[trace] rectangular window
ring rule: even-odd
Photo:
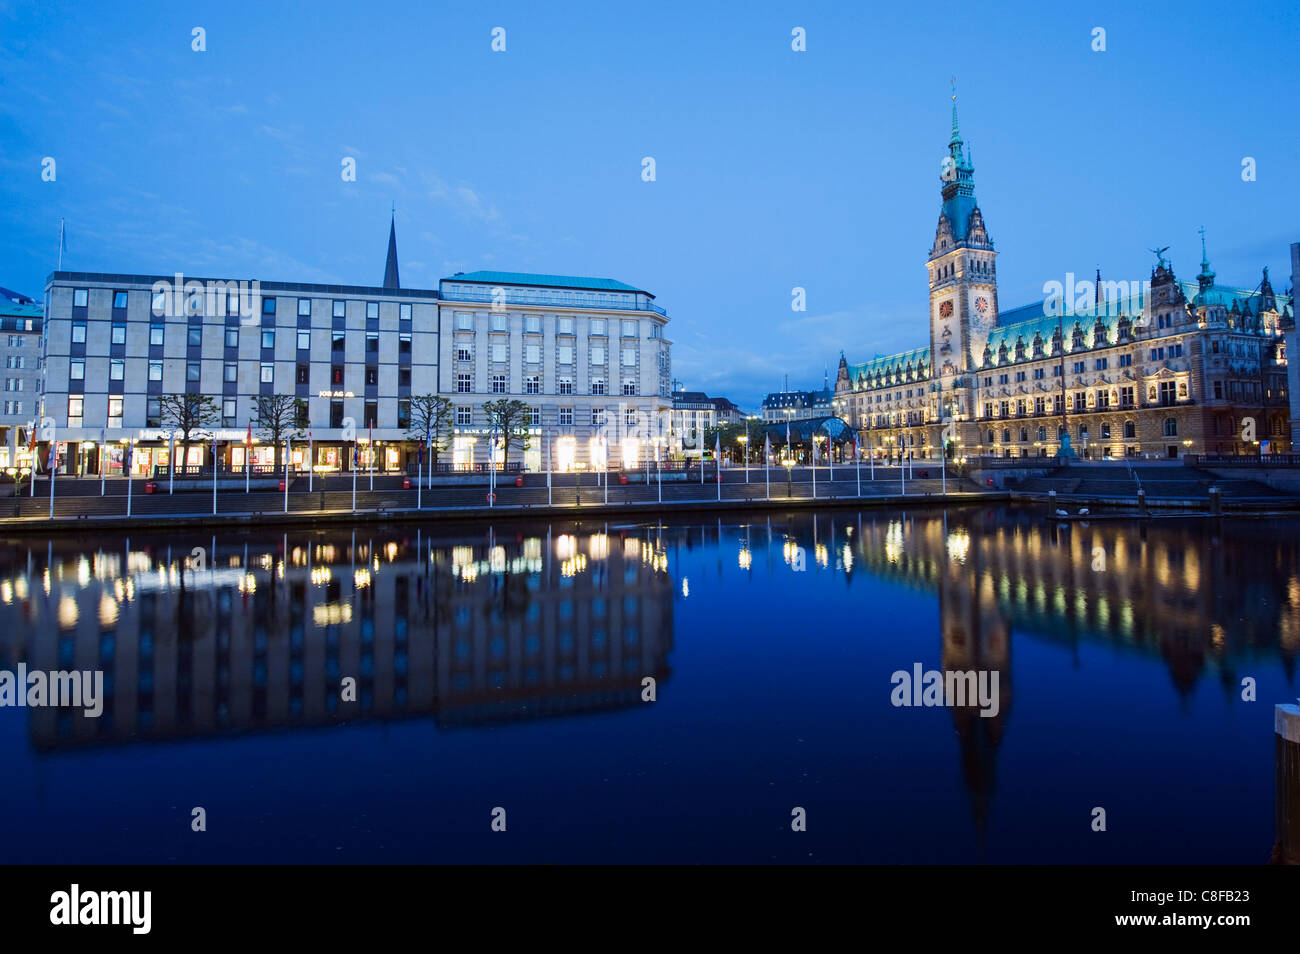
[[[473,379],[471,374],[465,374],[464,373],[456,375],[456,389],[458,393],[473,393]]]
[[[624,396],[636,396],[637,390],[635,381],[628,380],[623,382],[622,392]]]
[[[309,350],[310,346],[311,334],[310,330],[303,329],[297,331],[297,348],[300,350]]]
[[[404,429],[410,427],[410,399],[400,399],[397,405],[397,426]]]
[[[275,345],[275,331],[272,329],[264,329],[261,334],[261,346],[263,350],[274,349]]]
[[[341,400],[331,400],[330,407],[330,427],[336,429],[343,427],[344,413],[344,402]]]
[[[541,350],[539,345],[535,344],[529,344],[525,346],[525,362],[533,364],[538,363],[541,359]]]
[[[493,374],[491,382],[491,387],[492,393],[506,393],[507,387],[506,374]]]
[[[123,405],[123,397],[110,397],[108,403],[108,426],[118,428],[122,427]]]
[[[188,327],[188,347],[201,347],[202,343],[202,327],[198,325]]]
[[[225,348],[238,348],[239,342],[239,330],[236,328],[227,328],[225,331]]]
[[[597,366],[602,366],[605,364],[606,352],[603,345],[594,345],[590,347],[591,363]]]
[[[69,396],[68,401],[68,409],[67,414],[69,427],[80,427],[82,423],[84,400],[81,396]]]
[[[573,425],[573,407],[562,407],[558,409],[558,423],[563,426]]]
[[[334,300],[332,303],[332,318],[344,318],[346,314],[346,302],[342,300]]]
[[[110,362],[110,380],[116,381],[120,381],[124,379],[124,359],[112,359]]]
[[[593,318],[590,322],[590,335],[606,336],[606,321],[602,318]]]
[[[537,406],[530,407],[530,426],[541,426],[541,408]]]
[[[459,345],[456,350],[456,360],[461,361],[473,361],[473,353],[471,348],[467,345]]]
[[[411,354],[411,335],[408,333],[399,334],[399,340],[398,355],[407,355]]]
[[[159,427],[161,424],[161,400],[157,397],[148,397],[146,404],[146,426],[151,427]]]
[[[398,373],[398,382],[399,386],[409,387],[411,383],[411,372],[410,368],[399,368]]]
[[[126,338],[126,326],[122,323],[113,323],[111,330],[111,344],[116,345],[124,345]]]
[[[636,350],[633,348],[624,348],[622,351],[622,367],[634,367],[636,364]]]
[[[222,402],[222,412],[223,424],[227,426],[235,425],[237,412],[237,398],[224,398]]]
[[[378,319],[379,315],[379,302],[367,302],[366,307],[366,315],[367,319]]]
[[[365,374],[365,382],[367,386],[378,386],[378,367],[367,367]]]
[[[88,303],[88,289],[74,289],[74,307],[86,307]]]
[[[491,319],[491,330],[494,332],[505,332],[507,329],[507,315],[503,312],[493,312]]]
[[[377,354],[379,350],[379,337],[377,332],[370,332],[366,334],[366,352],[369,354]]]
[[[86,324],[83,322],[74,322],[72,326],[72,335],[71,339],[72,343],[85,343],[86,339]]]
[[[299,317],[310,317],[311,313],[311,299],[305,298],[299,298],[297,305],[297,313]]]
[[[274,363],[262,363],[260,369],[260,381],[264,384],[273,384],[274,380]]]
[[[463,312],[456,314],[456,326],[458,330],[472,331],[474,327],[473,318],[473,314]],[[504,322],[504,315],[502,319]]]
[[[159,361],[150,361],[148,367],[148,380],[161,382],[163,374],[163,364]]]
[[[493,362],[501,363],[506,361],[506,344],[499,342],[493,342],[491,346],[491,358]]]
[[[335,352],[343,352],[345,349],[345,332],[339,331],[333,331],[331,341],[331,350]]]
[[[574,320],[570,317],[562,317],[558,319],[557,330],[557,334],[573,334],[574,328]]]
[[[591,408],[591,422],[592,426],[604,426],[606,422],[606,408]]]
[[[570,395],[574,393],[574,386],[572,378],[560,378],[558,382],[558,393],[562,395]]]
[[[236,362],[225,362],[223,365],[223,381],[227,383],[233,383],[237,382],[237,372],[238,366]]]
[[[400,303],[399,308],[399,321],[410,321],[412,318],[412,307],[411,303]]]
[[[162,346],[164,342],[164,326],[160,324],[154,324],[150,326],[149,335],[149,346]]]
[[[456,424],[459,426],[468,426],[473,424],[473,410],[471,406],[457,406],[456,411]]]
[[[638,427],[638,411],[634,408],[628,408],[625,412],[624,424],[628,429]]]
[[[70,369],[69,376],[71,380],[84,380],[84,374],[85,364],[84,359],[72,359],[70,363]]]
[[[533,334],[540,333],[540,316],[536,315],[526,315],[524,319],[524,332]]]
[[[344,382],[344,367],[341,365],[331,365],[331,385],[335,387],[341,387]]]
[[[524,383],[524,389],[526,394],[536,394],[540,393],[540,376],[536,375],[525,376]]]
[[[310,366],[307,364],[298,364],[296,367],[296,383],[300,385],[308,385],[310,376]]]
[[[607,393],[605,379],[601,378],[593,378],[591,384],[591,393],[594,395],[603,395]]]
[[[186,379],[187,383],[198,383],[200,380],[200,362],[195,361],[191,361],[186,363]]]
[[[638,337],[638,322],[635,320],[623,320],[621,323],[621,335],[625,338],[634,338]]]
[[[363,426],[370,428],[378,426],[377,401],[364,401]]]
[[[265,315],[276,315],[276,299],[272,297],[262,298],[262,313]]]
[[[1132,365],[1132,354],[1121,354],[1118,358],[1118,366],[1123,367],[1128,367]]]

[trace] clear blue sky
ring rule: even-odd
[[[793,386],[817,386],[843,346],[852,361],[927,343],[925,259],[939,211],[938,165],[950,132],[950,77],[957,75],[962,131],[973,148],[978,196],[998,251],[1002,308],[1040,299],[1043,282],[1100,268],[1108,279],[1147,278],[1153,245],[1167,245],[1180,278],[1196,273],[1202,224],[1220,281],[1253,286],[1268,263],[1279,291],[1289,286],[1288,243],[1300,240],[1296,62],[1300,9],[1295,3],[1074,5],[747,3],[653,3],[310,4],[101,4],[0,2],[0,169],[4,215],[0,284],[38,297],[56,261],[59,217],[68,219],[67,269],[371,284],[381,281],[391,202],[396,202],[402,284],[427,288],[454,271],[488,268],[614,277],[651,290],[671,313],[675,377],[751,407],[788,372]],[[791,311],[791,287],[807,288],[808,311]],[[340,180],[342,157],[356,157],[358,182]],[[657,182],[641,181],[641,157],[656,158]],[[1242,157],[1257,159],[1258,181],[1241,181]],[[191,52],[192,27],[206,29],[207,53]],[[794,26],[807,29],[807,53],[789,48]],[[1107,29],[1107,52],[1090,50],[1094,26]],[[506,53],[491,52],[491,30],[506,28]],[[42,157],[56,158],[57,181],[41,181]]]

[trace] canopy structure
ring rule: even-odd
[[[851,426],[841,418],[833,416],[788,421],[789,445],[796,447],[807,447],[812,437],[829,437],[834,445],[850,444],[854,438],[854,432]],[[784,447],[787,442],[787,422],[777,422],[765,426],[762,432],[752,439],[760,445],[765,437],[770,440],[773,447]]]

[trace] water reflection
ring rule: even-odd
[[[741,524],[634,526],[556,524],[460,533],[416,527],[203,537],[135,537],[110,548],[62,538],[34,547],[12,540],[0,552],[0,668],[104,669],[109,700],[98,721],[59,709],[28,710],[30,738],[39,751],[95,743],[199,737],[225,732],[431,715],[443,726],[476,724],[638,704],[645,676],[668,680],[674,639],[674,600],[692,598],[692,581],[678,568],[677,548],[716,547],[734,574],[765,574],[773,595],[798,594],[818,579],[897,581],[936,595],[941,665],[946,669],[999,671],[1002,700],[997,717],[981,718],[976,707],[953,709],[964,775],[980,816],[993,783],[995,755],[1014,709],[1012,631],[1075,651],[1083,641],[1102,641],[1126,652],[1159,655],[1180,695],[1209,675],[1232,692],[1244,661],[1278,657],[1290,682],[1300,635],[1300,579],[1296,535],[1264,522],[1235,522],[1228,543],[1209,525],[1189,522],[1057,524],[1025,510],[759,516]],[[356,678],[357,703],[340,701],[340,680]],[[861,612],[877,616],[889,608],[867,603]]]
[[[120,550],[84,550],[76,541],[51,541],[43,552],[9,550],[0,582],[0,668],[104,670],[107,703],[98,720],[51,708],[28,710],[32,743],[41,750],[91,743],[200,737],[217,733],[432,714],[442,726],[538,717],[639,703],[644,677],[667,680],[672,642],[672,586],[657,533],[572,531],[556,535],[547,527],[533,532],[430,540],[422,530],[204,538],[199,548],[143,538],[124,541]],[[346,676],[356,679],[356,703],[341,701],[340,683]]]

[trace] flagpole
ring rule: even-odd
[[[65,219],[61,217],[60,224],[60,236],[58,258],[58,270],[62,271],[62,258],[65,245]]]
[[[169,495],[174,494],[175,452],[175,431],[173,429],[169,431]]]
[[[249,422],[246,440],[245,457],[246,495],[249,491],[250,487],[251,465],[251,454],[252,440],[251,421]]]
[[[291,436],[286,435],[285,452],[284,493],[284,512],[288,514],[288,499],[290,475]]]
[[[354,452],[351,470],[352,470],[352,512],[356,513],[356,487],[357,469],[359,462],[359,442],[358,438],[354,437]]]
[[[608,441],[607,437],[602,436],[603,453],[604,461],[604,503],[608,505],[608,493],[609,487],[608,482],[609,472],[608,449]]]
[[[375,453],[373,435],[373,426],[369,427],[368,440],[369,464],[369,490],[373,492],[374,488],[373,483],[375,459]]]
[[[812,490],[812,496],[815,501],[817,496],[816,477],[818,451],[816,437],[815,433],[810,435],[811,451]]]
[[[31,461],[30,497],[34,498],[35,490],[35,478],[37,474],[38,457],[36,435],[37,421],[33,419],[30,429],[29,446]]]
[[[99,468],[101,475],[101,496],[105,496],[106,490],[107,443],[106,436],[106,429],[101,429],[100,455]]]
[[[715,472],[717,487],[717,500],[721,502],[721,491],[722,481],[721,466],[720,443],[720,435],[715,435]]]
[[[55,439],[51,441],[50,462],[50,519],[54,518],[55,481],[57,470],[57,455],[58,443]]]
[[[874,482],[874,460],[873,443],[869,437],[868,451],[869,461],[869,479]]]
[[[218,443],[214,436],[212,443],[213,481],[213,515],[217,514],[218,505],[217,496],[218,449]]]
[[[856,435],[855,434],[853,445],[853,451],[855,459],[855,464],[857,484],[857,496],[861,497],[862,493],[861,488],[861,484],[860,451]]]
[[[745,464],[745,481],[747,485],[749,481],[749,459],[748,455],[749,437],[749,432],[748,417],[746,417],[745,424],[745,440],[744,444]]]
[[[549,431],[544,429],[544,439],[546,459],[546,474],[548,498],[548,508],[552,503],[552,465],[551,450],[549,442]]]
[[[130,518],[132,509],[132,490],[133,482],[131,479],[130,470],[133,446],[133,439],[128,439],[126,460],[124,462],[124,472],[127,480],[128,490],[126,515]]]
[[[770,438],[765,435],[764,448],[765,495],[766,499],[770,501]]]
[[[314,470],[313,461],[314,459],[312,430],[309,427],[309,447],[307,460],[309,481],[309,495],[313,489],[313,482]]]

